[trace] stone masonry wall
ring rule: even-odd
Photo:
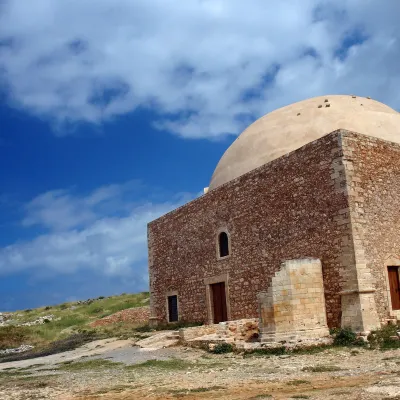
[[[400,145],[363,135],[347,132],[343,137],[344,156],[348,162],[349,178],[349,201],[352,217],[352,228],[354,232],[356,254],[359,259],[358,278],[358,290],[364,293],[366,308],[374,301],[381,322],[395,314],[400,319],[400,312],[393,312],[390,307],[387,271],[387,265],[400,265]]]
[[[272,283],[267,292],[262,292],[258,294],[260,305],[260,321],[261,341],[266,342],[279,342],[289,340],[301,340],[311,338],[324,337],[330,335],[327,325],[322,270],[321,262],[317,259],[302,259],[300,260],[289,260],[281,264],[281,268],[272,279]]]
[[[211,279],[219,276],[227,283],[228,320],[258,317],[257,293],[267,290],[275,273],[285,259],[320,258],[322,265],[328,324],[332,326],[340,326],[342,283],[347,269],[342,254],[344,242],[349,256],[353,258],[344,167],[342,162],[341,131],[336,131],[301,148],[244,175],[214,190],[150,223],[148,229],[150,283],[152,318],[165,322],[167,317],[166,297],[168,293],[177,293],[180,320],[211,322],[210,310],[208,306],[206,284]],[[231,255],[222,259],[217,258],[217,235],[222,230],[226,230],[230,235]]]

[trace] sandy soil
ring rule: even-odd
[[[228,354],[224,355],[214,355],[198,350],[184,348],[179,346],[165,349],[143,349],[133,346],[131,341],[109,340],[94,342],[72,352],[31,360],[0,364],[0,399],[9,400],[47,399],[68,400],[91,400],[96,399],[113,400],[148,399],[198,399],[245,400],[305,398],[330,400],[342,398],[351,400],[400,399],[400,350],[381,351],[358,349],[330,349],[317,354],[261,357]],[[82,362],[94,359],[106,360],[104,365],[83,369],[66,371],[57,369],[64,361]],[[145,360],[173,360],[166,364],[155,361],[150,367]]]

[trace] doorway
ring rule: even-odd
[[[392,306],[392,310],[400,310],[400,288],[399,269],[400,267],[396,266],[389,266],[388,269],[389,282],[391,299]]]
[[[179,318],[178,317],[178,304],[177,295],[170,295],[172,296],[168,296],[168,317],[169,321],[167,322],[177,322]]]
[[[227,306],[226,299],[225,282],[219,282],[210,285],[212,296],[213,323],[223,322],[227,321]]]

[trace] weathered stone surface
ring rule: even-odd
[[[259,319],[243,319],[232,321],[224,322],[217,324],[212,324],[180,329],[179,333],[181,340],[187,342],[187,341],[196,340],[203,338],[203,340],[214,340],[231,342],[240,341],[248,342],[259,338]]]
[[[303,259],[301,260],[292,260],[284,262],[279,270],[272,279],[272,283],[268,291],[259,293],[261,342],[277,342],[329,336],[329,331],[327,326],[321,262],[316,259]]]
[[[349,203],[352,219],[352,227],[357,258],[357,290],[363,291],[360,308],[366,311],[362,315],[364,324],[377,325],[378,317],[382,322],[391,317],[400,318],[400,310],[392,310],[390,296],[387,267],[393,265],[400,266],[400,203],[399,199],[400,187],[400,144],[385,141],[372,137],[348,132],[343,137],[344,156],[347,164]],[[372,310],[376,307],[377,314]]]

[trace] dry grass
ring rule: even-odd
[[[55,306],[47,306],[32,310],[18,311],[12,314],[13,325],[0,327],[0,349],[13,348],[18,347],[23,344],[29,344],[35,346],[35,352],[46,352],[51,355],[59,347],[63,351],[75,348],[73,342],[80,345],[95,337],[103,338],[113,336],[128,337],[134,329],[139,328],[142,324],[118,324],[108,327],[89,328],[89,324],[98,319],[124,309],[146,305],[149,295],[148,291],[137,294],[126,294],[96,299],[90,304],[78,304],[76,301]],[[57,319],[41,325],[29,326],[15,326],[19,324],[32,321],[51,313]],[[0,356],[0,361],[11,361],[10,356]]]

